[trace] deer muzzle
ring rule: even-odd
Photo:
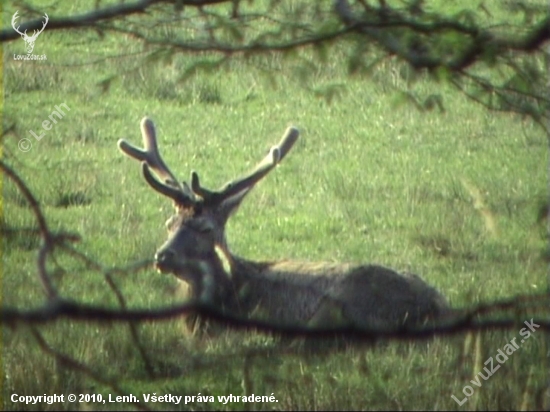
[[[176,254],[172,249],[166,248],[165,249],[161,249],[155,254],[154,259],[154,265],[157,270],[162,273],[168,273],[173,272],[176,268]]]

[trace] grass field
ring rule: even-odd
[[[234,60],[219,70],[180,77],[197,58],[190,53],[143,63],[146,50],[137,40],[107,33],[103,39],[93,30],[45,31],[37,40],[34,53],[48,55],[43,62],[15,61],[13,55],[25,52],[22,39],[4,44],[4,128],[15,127],[4,139],[4,158],[16,169],[40,202],[52,230],[77,231],[83,238],[76,248],[105,267],[123,267],[151,257],[165,239],[164,222],[172,213],[172,205],[145,184],[138,166],[115,148],[118,138],[140,143],[139,120],[146,115],[156,121],[163,157],[180,179],[188,179],[191,169],[197,170],[207,187],[217,187],[251,169],[292,123],[302,131],[299,142],[283,163],[254,189],[227,227],[229,245],[238,256],[261,260],[284,258],[381,264],[400,270],[413,270],[444,293],[454,308],[547,290],[547,229],[536,219],[547,194],[548,153],[546,137],[536,125],[518,117],[486,111],[443,83],[436,83],[421,72],[416,82],[408,82],[413,74],[398,60],[387,59],[366,76],[348,77],[345,57],[348,45],[344,43],[322,64],[310,50],[300,51],[297,60],[274,54]],[[484,362],[518,335],[524,320],[519,313],[517,330],[465,334],[417,342],[390,342],[312,357],[281,350],[272,338],[252,333],[231,332],[208,341],[185,337],[180,320],[140,325],[138,335],[155,372],[151,378],[127,325],[61,321],[38,327],[50,347],[79,361],[150,408],[192,410],[224,409],[434,409],[534,409],[543,406],[548,393],[548,335],[537,331],[479,388],[471,383]],[[127,403],[25,404],[11,402],[11,395],[113,394],[112,388],[44,353],[26,325],[3,330],[3,408],[21,410],[126,409]],[[3,306],[35,308],[46,300],[35,270],[39,237],[13,229],[35,227],[34,216],[13,183],[3,179]],[[90,269],[81,260],[59,252],[49,263],[61,294],[82,302],[118,308],[117,299],[101,272]],[[175,280],[150,269],[114,277],[130,308],[156,308],[179,300]],[[443,99],[445,110],[420,111],[414,104],[405,104],[398,90],[406,90],[421,98],[436,94]],[[49,4],[36,2],[35,7],[57,17],[91,10],[94,2],[82,1],[48,9]],[[144,403],[142,394],[215,397],[215,402]],[[42,122],[63,102],[70,110],[39,142],[28,131],[40,132]],[[218,403],[217,395],[274,395],[278,403]],[[146,23],[171,12],[159,5],[151,15],[139,17]],[[17,7],[5,4],[2,17],[6,28]],[[461,407],[451,398],[463,399],[465,385],[473,386],[473,393]],[[25,137],[33,146],[25,153],[16,146]],[[283,8],[291,11],[301,3],[288,1]],[[498,17],[499,2],[486,4]],[[307,72],[299,62],[310,61]]]

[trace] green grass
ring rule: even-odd
[[[4,126],[15,124],[15,132],[4,138],[4,153],[38,198],[52,230],[76,231],[83,237],[77,249],[106,267],[122,266],[151,257],[165,239],[164,222],[172,213],[171,203],[148,188],[136,163],[120,154],[115,143],[120,138],[140,143],[139,121],[146,114],[156,121],[163,157],[181,179],[188,179],[191,170],[198,170],[206,187],[216,187],[252,168],[291,123],[299,127],[302,137],[285,161],[255,188],[229,223],[226,234],[234,254],[257,260],[282,258],[378,263],[400,270],[412,270],[442,291],[454,307],[547,290],[546,233],[536,216],[547,192],[547,140],[534,124],[514,116],[487,112],[445,85],[420,74],[417,82],[407,85],[408,70],[391,58],[375,69],[370,77],[347,77],[343,46],[322,66],[308,50],[298,56],[313,63],[305,78],[294,60],[276,56],[236,60],[222,70],[191,75],[185,82],[177,81],[194,57],[185,54],[143,65],[140,44],[110,34],[101,40],[94,31],[44,31],[36,42],[35,53],[47,53],[47,62],[15,62],[11,56],[24,50],[21,39],[4,44]],[[51,347],[79,361],[140,399],[143,393],[215,396],[215,403],[148,404],[157,408],[202,409],[458,409],[450,395],[463,399],[462,390],[474,376],[482,363],[520,333],[522,318],[516,330],[456,336],[414,343],[388,342],[316,357],[285,353],[272,339],[259,334],[231,332],[207,341],[185,337],[180,320],[141,325],[138,334],[157,376],[150,378],[127,325],[59,321],[39,328]],[[41,351],[28,326],[3,329],[4,409],[125,409],[127,404],[13,404],[10,395],[101,393],[105,398],[112,390]],[[3,179],[3,306],[38,307],[45,299],[35,270],[39,239],[31,233],[16,233],[13,229],[35,227],[32,213],[13,184]],[[547,383],[547,335],[537,331],[460,409],[532,409],[539,406]],[[76,300],[116,308],[118,301],[101,274],[86,267],[83,262],[59,252],[49,264],[61,293]],[[156,308],[179,300],[174,279],[149,270],[114,277],[130,308]],[[445,112],[423,111],[399,99],[398,87],[424,98],[436,94],[444,98]],[[29,135],[63,101],[71,109],[39,143]],[[218,403],[217,395],[252,395],[275,395],[275,404]],[[90,2],[75,2],[51,11],[50,15],[76,14],[92,7]],[[30,137],[33,147],[27,154],[17,150],[17,142]],[[97,84],[121,72],[105,93]],[[16,8],[5,6],[3,20],[8,23]],[[319,92],[335,89],[331,100]],[[288,2],[290,10],[301,3]]]

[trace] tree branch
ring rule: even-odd
[[[95,24],[102,21],[115,19],[141,13],[145,13],[150,6],[157,4],[174,4],[174,0],[141,0],[133,3],[123,3],[110,6],[83,14],[64,18],[50,18],[47,27],[48,30],[55,30],[75,28],[84,28],[91,27]],[[231,3],[231,0],[179,0],[179,4],[183,6],[200,7],[216,4],[225,3]],[[43,19],[37,19],[21,24],[19,30],[22,32],[42,29]],[[21,36],[10,27],[0,31],[0,42],[17,39]]]
[[[525,309],[516,302],[542,301],[534,309],[548,310],[549,293],[540,295],[524,296],[491,304],[481,304],[478,308],[467,311],[457,311],[449,317],[436,324],[420,327],[406,327],[396,330],[364,329],[356,326],[329,326],[312,329],[304,326],[286,325],[258,319],[250,319],[227,313],[206,303],[194,301],[172,306],[155,309],[113,309],[76,302],[59,298],[40,308],[22,311],[14,308],[3,308],[0,313],[0,321],[11,326],[21,323],[35,325],[48,323],[63,319],[69,319],[82,322],[95,322],[106,323],[164,321],[174,319],[191,312],[197,313],[206,318],[221,322],[230,327],[243,330],[254,330],[289,337],[303,336],[326,337],[335,335],[362,339],[385,338],[401,339],[426,338],[436,335],[454,335],[465,331],[495,329],[508,329],[516,327],[528,318],[517,321],[517,317],[511,318],[476,320],[477,316],[487,312],[493,312],[497,309],[507,309],[517,312]],[[533,320],[544,330],[550,331],[550,320],[542,318]]]

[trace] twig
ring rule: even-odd
[[[128,395],[115,383],[108,380],[84,364],[64,354],[57,351],[48,345],[48,344],[40,333],[36,328],[31,328],[31,332],[36,340],[40,348],[46,353],[52,356],[63,365],[71,369],[75,370],[88,376],[99,383],[110,388],[115,393],[122,395]],[[127,402],[136,407],[137,410],[149,411],[152,410],[148,408],[143,404],[135,402]]]
[[[49,229],[45,218],[38,202],[27,186],[13,169],[0,160],[0,167],[3,171],[15,184],[28,202],[34,214],[43,240],[43,244],[40,249],[37,262],[38,266],[38,274],[48,298],[52,300],[56,298],[58,294],[50,278],[47,273],[46,266],[46,261],[47,255],[52,249],[52,244],[56,241],[49,230]]]
[[[59,298],[40,308],[22,311],[14,308],[3,308],[0,313],[0,322],[12,325],[17,323],[42,324],[65,318],[77,321],[106,323],[119,322],[145,322],[170,320],[191,312],[197,313],[206,318],[216,320],[236,329],[257,331],[271,333],[286,337],[306,336],[329,337],[334,335],[362,339],[384,338],[393,339],[418,339],[429,338],[435,335],[452,335],[468,331],[492,329],[508,329],[517,327],[518,322],[517,318],[477,320],[472,313],[460,311],[444,320],[445,324],[440,322],[420,327],[404,327],[393,330],[367,329],[351,326],[329,326],[312,329],[304,326],[288,325],[257,319],[250,319],[224,312],[211,305],[196,301],[157,309],[113,309],[80,303]],[[534,295],[533,299],[541,299],[540,309],[547,311],[550,294]],[[550,319],[536,318],[534,322],[540,325],[543,330],[550,330]],[[510,309],[508,301],[506,301],[505,306]],[[528,299],[528,295],[520,298]]]
[[[154,378],[154,370],[148,355],[144,347],[141,343],[139,336],[138,329],[138,325],[134,322],[129,322],[129,327],[132,339],[138,350],[143,361],[146,370],[150,378]],[[122,309],[125,310],[127,307],[125,299],[122,293],[114,281],[110,274],[106,274],[105,279],[109,286],[116,296]]]

